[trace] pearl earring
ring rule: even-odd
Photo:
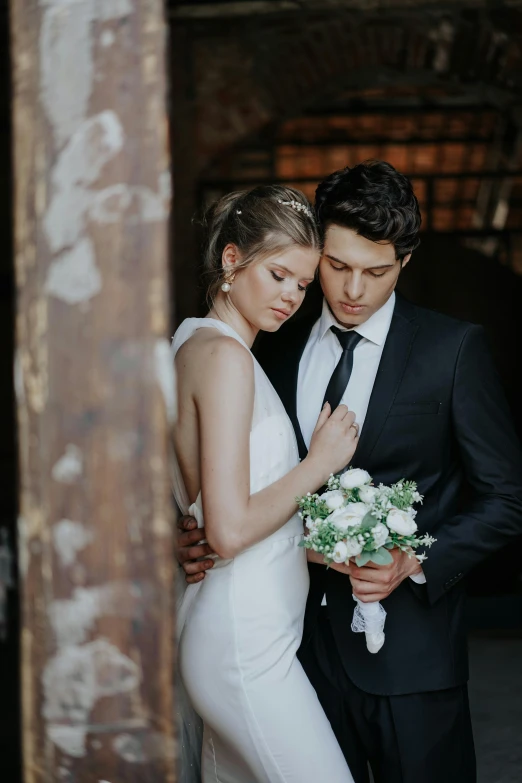
[[[228,293],[231,289],[231,286],[229,282],[224,282],[221,287],[221,289],[224,293]]]

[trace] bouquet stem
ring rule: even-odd
[[[377,653],[382,648],[385,639],[384,628],[386,613],[380,602],[369,602],[365,603],[361,601],[353,595],[353,598],[356,603],[351,628],[355,632],[364,632],[366,637],[366,646],[370,653]]]

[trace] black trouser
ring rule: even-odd
[[[376,783],[476,783],[476,764],[466,685],[445,690],[400,696],[377,696],[363,692],[354,685],[346,674],[336,647],[325,606],[321,611],[312,639],[300,652],[300,659],[330,721],[356,783],[369,783],[368,762]]]

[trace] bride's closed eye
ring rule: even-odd
[[[274,279],[279,282],[283,282],[286,278],[280,276],[275,272],[271,269],[271,273]],[[298,289],[303,292],[306,292],[307,288],[307,286],[298,285]]]

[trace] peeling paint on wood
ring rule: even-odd
[[[93,539],[93,534],[80,522],[63,519],[58,522],[53,528],[53,539],[54,547],[60,559],[61,564],[66,568],[72,566],[76,560],[77,553],[85,548]]]
[[[169,429],[175,410],[175,392],[168,346],[168,222],[171,194],[167,141],[164,10],[162,0],[19,0],[11,5],[13,66],[16,205],[17,343],[15,381],[19,428],[20,480],[19,552],[23,591],[23,625],[22,636],[24,780],[28,783],[139,783],[175,783],[173,701],[172,513],[167,467]]]
[[[83,472],[83,454],[80,448],[72,444],[68,444],[63,455],[55,464],[52,469],[52,476],[55,480],[66,484],[70,484],[80,478]]]

